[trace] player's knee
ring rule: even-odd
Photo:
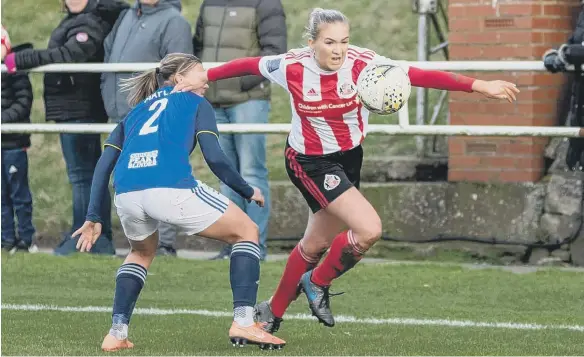
[[[132,247],[132,252],[138,255],[142,258],[145,259],[149,259],[153,258],[156,254],[156,250],[157,248],[156,246],[144,245],[139,245],[141,246],[136,246]]]
[[[247,241],[252,242],[258,244],[259,240],[259,228],[257,224],[250,220],[237,230],[236,238],[234,243],[243,241]]]
[[[379,218],[378,220],[371,222],[357,232],[359,242],[363,247],[367,249],[374,245],[382,236],[382,226],[381,221]]]
[[[368,230],[366,243],[367,243],[369,247],[376,243],[381,237],[382,235],[382,227],[381,220],[378,220],[372,224],[369,228]]]
[[[302,251],[306,256],[313,258],[320,258],[324,253],[330,246],[330,242],[326,239],[311,239],[303,238],[300,243]]]

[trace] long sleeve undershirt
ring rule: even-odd
[[[475,79],[451,72],[432,70],[426,70],[415,67],[409,67],[408,73],[412,86],[418,87],[438,89],[452,91],[456,91],[473,92],[472,85]],[[261,57],[248,57],[233,60],[208,70],[207,75],[209,81],[214,81],[247,75],[262,75],[259,66]]]

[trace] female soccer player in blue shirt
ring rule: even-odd
[[[234,319],[228,335],[234,344],[256,344],[263,348],[280,348],[286,345],[284,341],[262,330],[253,320],[253,307],[256,301],[260,270],[259,263],[258,228],[244,212],[222,195],[193,177],[189,157],[198,142],[206,162],[217,177],[240,195],[263,206],[264,200],[262,193],[248,184],[229,163],[219,145],[214,112],[211,106],[202,96],[208,87],[196,74],[204,70],[199,59],[192,55],[175,53],[167,55],[156,69],[145,72],[126,81],[122,86],[129,91],[129,102],[134,108],[109,136],[104,145],[104,150],[94,173],[89,210],[85,224],[73,236],[81,235],[76,247],[82,252],[89,251],[101,232],[102,197],[106,195],[110,175],[114,169],[115,205],[125,233],[131,245],[131,251],[117,272],[111,329],[104,339],[102,348],[105,352],[134,347],[128,339],[128,327],[133,309],[144,284],[148,269],[155,256],[158,238],[157,229],[160,221],[175,225],[188,235],[198,235],[223,241],[233,245],[230,266],[230,277],[234,302]],[[179,83],[187,83],[197,88],[194,92],[173,92],[173,86]]]

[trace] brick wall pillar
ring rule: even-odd
[[[539,60],[546,50],[565,42],[572,30],[571,24],[572,14],[578,7],[579,0],[449,0],[449,39],[451,60]],[[538,72],[469,72],[464,74],[485,80],[500,79],[516,83],[521,91],[515,104],[482,99],[481,94],[451,93],[449,107],[452,125],[509,125],[552,126],[557,125],[556,104],[564,76]],[[549,138],[517,137],[450,137],[449,142],[449,180],[514,182],[539,180],[544,172],[543,152]]]

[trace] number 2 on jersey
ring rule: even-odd
[[[139,132],[139,135],[145,135],[153,133],[158,130],[158,125],[153,125],[167,105],[168,103],[168,98],[163,98],[158,100],[151,104],[148,110],[150,111],[156,110],[152,116],[146,121]]]

